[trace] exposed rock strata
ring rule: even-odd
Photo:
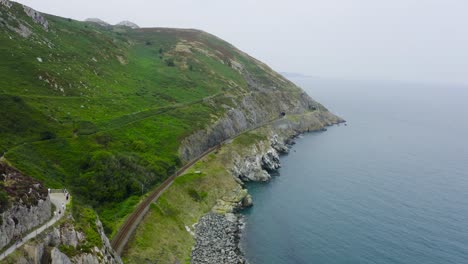
[[[8,195],[8,200],[3,202],[0,211],[0,248],[3,248],[36,227],[41,225],[51,217],[51,202],[48,196],[47,189],[42,184],[28,176],[23,175],[18,171],[4,163],[0,161],[0,192],[4,193]]]
[[[266,181],[271,178],[270,173],[276,170],[280,167],[279,153],[288,153],[290,145],[294,143],[294,138],[304,132],[321,130],[324,127],[345,121],[325,110],[309,112],[288,118],[283,118],[261,129],[262,134],[266,134],[267,138],[256,143],[241,150],[237,151],[233,148],[231,155],[231,163],[226,164],[227,169],[231,172],[232,176],[242,181]],[[252,201],[245,189],[240,189],[245,192],[243,198],[236,203],[225,201],[218,201],[212,211],[218,213],[217,215],[210,213],[202,217],[196,227],[196,245],[192,252],[192,263],[247,263],[240,248],[239,239],[242,229],[241,230],[238,220],[240,216],[231,214],[240,208],[252,205]],[[227,222],[231,215],[236,219],[234,224],[228,224]]]
[[[2,224],[0,228],[0,249],[12,242],[15,242],[15,238],[21,237],[29,231],[42,224],[48,220],[51,216],[51,203],[48,197],[44,200],[39,200],[37,205],[28,207],[23,204],[18,204],[14,206],[2,214]]]
[[[44,30],[48,31],[49,27],[49,24],[46,18],[39,12],[27,6],[23,5],[24,12],[30,17],[31,17],[34,22],[42,26]]]
[[[33,32],[33,27],[30,23],[25,21],[26,20],[19,19],[12,13],[7,13],[8,17],[7,15],[4,19],[0,17],[0,26],[4,26],[10,30],[15,32],[19,35],[25,38],[29,38],[31,35],[35,35]],[[27,6],[22,5],[24,13],[31,18],[33,22],[41,26],[45,31],[49,31],[49,25],[48,21],[43,14]],[[0,0],[0,8],[4,6],[9,9],[14,5],[8,0]]]
[[[266,123],[272,120],[278,119],[280,113],[285,113],[289,115],[303,114],[312,111],[316,112],[316,120],[310,120],[315,123],[318,121],[318,126],[326,125],[329,122],[322,123],[319,119],[326,121],[327,117],[322,118],[321,115],[327,115],[337,118],[330,113],[322,106],[304,93],[298,94],[294,96],[287,92],[254,92],[244,96],[240,99],[232,99],[236,107],[229,107],[224,116],[214,123],[205,129],[199,131],[184,139],[179,150],[180,156],[186,161],[196,158],[206,150],[228,139],[245,131]]]
[[[84,250],[79,246],[86,242],[86,236],[83,232],[76,230],[73,225],[67,222],[58,227],[54,227],[37,237],[34,242],[28,242],[23,248],[23,255],[17,259],[18,262],[26,264],[41,263],[70,264],[72,263],[85,264],[99,264],[103,263],[110,264],[122,264],[121,259],[116,255],[104,233],[101,222],[98,219],[95,223],[102,240],[102,248],[94,247]],[[69,256],[61,251],[60,248],[68,248],[70,252],[76,252]]]
[[[1,4],[7,7],[7,8],[11,8],[12,4],[9,0],[0,0],[0,4]]]
[[[217,201],[215,205],[212,209],[212,212],[220,214],[234,213],[237,212],[243,208],[252,206],[253,204],[252,197],[249,195],[247,190],[238,185],[237,187],[228,194],[226,194],[224,198]]]

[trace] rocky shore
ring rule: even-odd
[[[243,223],[242,216],[231,213],[225,214],[225,215],[213,213],[209,213],[202,217],[196,226],[196,234],[195,238],[196,242],[195,248],[192,252],[192,256],[191,263],[196,264],[209,264],[214,263],[237,264],[247,263],[239,247],[239,242]]]
[[[277,122],[269,127],[264,129],[263,133],[267,135],[267,139],[259,141],[243,150],[239,151],[234,151],[230,153],[230,164],[226,164],[226,168],[234,178],[236,178],[243,186],[243,182],[256,181],[267,181],[271,179],[271,173],[275,171],[281,167],[279,155],[288,153],[291,146],[295,143],[295,139],[302,133],[313,131],[319,131],[328,126],[345,121],[330,114],[326,113],[317,115],[313,114],[304,116],[300,121],[296,122],[284,119]],[[195,228],[195,236],[196,244],[192,251],[192,259],[191,263],[195,264],[202,263],[247,263],[239,244],[240,238],[242,234],[243,224],[243,217],[237,212],[244,207],[241,202],[238,206],[224,214],[219,210],[213,210],[201,218]],[[245,196],[251,199],[250,195]],[[253,203],[250,201],[249,206]]]

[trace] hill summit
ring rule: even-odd
[[[110,26],[111,26],[110,24],[98,18],[89,18],[85,19],[85,22],[90,22],[98,24],[105,27]]]
[[[115,25],[120,26],[122,26],[129,27],[133,29],[141,28],[138,25],[132,22],[128,21],[121,21],[123,22],[119,22],[119,23]]]

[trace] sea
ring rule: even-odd
[[[294,82],[331,111],[345,119],[348,123],[329,127],[327,131],[307,133],[298,138],[289,153],[281,157],[282,167],[269,183],[250,183],[246,186],[253,197],[254,206],[244,211],[246,225],[242,239],[242,247],[250,264],[299,264],[306,263],[329,264],[373,263],[384,264],[468,264],[468,86],[456,85],[410,83],[387,81],[353,81],[306,78],[292,78]]]

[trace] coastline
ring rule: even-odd
[[[326,131],[326,127],[346,122],[346,121],[333,115],[334,118],[325,122],[318,126],[313,122],[307,123],[302,122],[308,118],[306,117],[302,119],[297,118],[293,118],[295,125],[286,125],[287,121],[281,120],[270,126],[263,128],[259,128],[259,132],[268,135],[266,139],[253,143],[253,145],[262,145],[267,148],[258,148],[264,151],[253,151],[253,153],[244,153],[239,160],[243,160],[244,167],[234,160],[234,166],[225,168],[232,173],[230,174],[236,178],[244,190],[248,191],[245,187],[245,183],[255,181],[268,182],[272,176],[281,166],[280,156],[288,153],[298,136],[309,132]],[[251,196],[247,194],[249,198],[250,202],[241,201],[233,210],[226,212],[216,213],[216,206],[208,213],[201,217],[198,223],[194,225],[195,229],[195,239],[196,243],[192,250],[192,263],[248,263],[244,253],[242,242],[242,237],[245,231],[245,219],[241,212],[244,209],[253,205]],[[249,177],[253,174],[247,175],[245,168],[252,168],[252,160],[260,162],[262,172],[260,175],[253,173],[256,177]]]

